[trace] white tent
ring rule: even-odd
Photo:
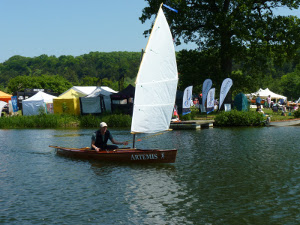
[[[117,92],[110,88],[105,86],[101,86],[103,87],[98,87],[90,94],[84,97],[80,98],[81,109],[81,113],[84,114],[102,113],[102,111],[111,112],[111,102],[110,95]]]
[[[73,87],[69,89],[60,95],[61,96],[68,92],[68,91],[72,89],[77,92],[79,92],[83,94],[88,95],[92,93],[96,88],[97,90],[97,86],[73,86]]]
[[[0,102],[0,118],[2,114],[2,111],[5,105],[7,105],[7,102],[1,101]]]
[[[45,104],[48,103],[53,103],[53,98],[56,98],[56,96],[50,95],[40,91],[31,97],[27,99],[22,101],[22,108],[23,115],[38,115],[39,113],[40,108],[43,107],[46,112],[46,108]]]
[[[251,95],[256,96],[258,96],[259,94],[260,98],[264,98],[266,99],[270,94],[271,99],[276,99],[276,101],[279,99],[284,99],[286,102],[287,98],[287,97],[277,94],[271,91],[267,88],[264,90],[260,88],[257,92],[251,93]],[[249,95],[250,94],[246,95],[249,96]]]

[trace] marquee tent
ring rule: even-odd
[[[246,94],[240,93],[238,94],[237,94],[234,100],[234,107],[239,111],[247,111],[248,109],[248,101],[246,96],[244,95]]]
[[[114,100],[121,100],[125,99],[134,98],[135,92],[135,87],[130,84],[126,87],[126,88],[119,92],[111,95],[111,99]]]
[[[63,95],[71,90],[75,90],[73,91],[77,92],[87,95],[91,94],[97,87],[98,86],[73,86],[73,87],[69,89],[60,95],[59,97]]]
[[[111,102],[110,95],[117,92],[110,88],[105,86],[101,86],[103,87],[98,87],[90,94],[84,97],[80,97],[81,114],[95,114],[105,112],[110,112],[111,110]]]
[[[27,99],[22,101],[22,111],[23,115],[38,115],[39,113],[41,106],[46,113],[46,104],[49,103],[53,103],[53,99],[54,99],[57,97],[49,94],[47,94],[41,91],[40,91],[31,97]]]
[[[250,95],[258,96],[259,94],[260,98],[264,98],[266,99],[270,94],[271,98],[272,99],[276,99],[276,101],[279,99],[284,99],[286,102],[287,98],[287,97],[277,94],[271,91],[267,88],[264,90],[260,88],[257,92],[251,93],[252,94]],[[249,96],[250,94],[246,95]]]
[[[2,114],[2,111],[5,105],[7,105],[7,103],[5,102],[0,100],[0,118]]]
[[[60,114],[63,113],[78,115],[80,114],[80,108],[79,97],[83,97],[87,95],[86,94],[81,92],[82,91],[76,91],[75,89],[71,88],[55,99],[53,101],[53,105],[54,113]]]
[[[118,111],[129,114],[132,114],[133,110],[133,104],[135,92],[135,87],[130,84],[126,87],[126,88],[119,92],[111,95],[110,97],[112,101],[112,111]]]
[[[4,92],[0,91],[0,101],[3,101],[7,103],[11,100],[12,95],[10,95]]]

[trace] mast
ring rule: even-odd
[[[136,134],[134,132],[133,135],[133,147],[131,148],[135,148],[135,138]],[[140,61],[142,61],[144,53],[144,48],[143,50],[142,48],[141,53]]]

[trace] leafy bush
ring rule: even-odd
[[[116,114],[104,114],[100,116],[87,115],[79,117],[80,123],[80,127],[99,127],[100,122],[104,121],[105,122],[107,123],[109,127],[130,127],[131,123],[131,117],[130,115]]]
[[[39,114],[41,115],[27,116],[20,116],[0,117],[0,128],[58,128],[77,127],[81,127],[90,128],[99,127],[100,122],[104,121],[111,127],[130,127],[131,123],[131,116],[127,115],[117,114],[119,115],[113,114],[109,114],[98,116],[87,115],[83,116],[79,116],[64,114]]]
[[[296,118],[300,118],[300,107],[298,110],[294,112],[294,117]]]
[[[252,112],[246,112],[234,110],[233,110],[229,112],[222,112],[215,117],[215,123],[213,123],[217,126],[260,126],[264,125],[264,122],[266,119],[262,113]]]
[[[87,115],[83,115],[85,116],[80,116],[79,119],[80,123],[79,124],[80,127],[87,127],[85,128],[94,127],[99,127],[100,121],[101,123],[101,118],[99,116]]]
[[[195,118],[197,114],[197,111],[193,110],[191,112],[185,115],[180,115],[180,120],[184,121],[196,119]]]
[[[110,115],[106,120],[103,121],[107,121],[108,125],[114,127],[130,127],[131,125],[131,116],[127,115],[120,114],[116,115],[118,114],[112,114],[114,115]]]
[[[63,119],[57,115],[52,115],[40,114],[42,115],[28,116],[19,116],[1,117],[0,120],[0,128],[54,128],[59,127],[59,121]]]

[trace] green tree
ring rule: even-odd
[[[58,75],[66,79],[74,85],[81,85],[85,83],[95,83],[92,85],[96,85],[101,82],[101,80],[105,78],[113,82],[118,82],[121,77],[132,79],[135,78],[138,70],[140,59],[140,53],[134,52],[90,52],[89,54],[85,54],[77,57],[65,55],[58,57],[52,56],[48,56],[44,54],[33,58],[18,56],[14,56],[3,63],[0,63],[0,82],[4,87],[7,86],[9,80],[18,76],[30,76],[39,77],[43,75],[47,75],[51,76]],[[95,81],[84,79],[87,77],[95,78]],[[23,89],[20,85],[19,89]],[[13,89],[18,89],[17,87]]]
[[[81,81],[81,85],[84,86],[96,86],[98,85],[98,81],[99,79],[95,77],[93,77],[85,76]]]
[[[193,93],[202,93],[202,85],[205,79],[209,78],[215,78],[215,73],[216,74],[220,73],[219,72],[219,68],[215,65],[218,59],[213,51],[208,51],[210,50],[200,52],[196,50],[183,50],[176,54],[179,76],[179,86],[178,84],[179,89],[183,91],[187,86],[193,85]],[[220,81],[218,82],[214,79],[214,84],[222,82]]]
[[[285,75],[281,77],[281,80],[280,80],[283,93],[283,95],[288,97],[288,99],[294,98],[292,99],[297,100],[300,96],[300,65],[298,70],[297,68],[294,72]]]
[[[8,90],[12,93],[18,91],[24,91],[24,89],[50,89],[55,93],[62,93],[72,87],[73,85],[64,78],[58,75],[52,76],[47,75],[43,75],[39,77],[22,76],[18,76],[14,78],[10,79],[9,83],[8,84]]]
[[[287,7],[291,9],[299,9],[300,1],[290,0],[275,0],[271,1],[265,0],[260,1],[252,0],[203,0],[199,1],[189,0],[169,0],[168,5],[179,10],[178,14],[166,9],[165,11],[174,37],[177,45],[181,44],[182,40],[186,43],[193,42],[197,44],[200,50],[214,49],[219,60],[214,65],[220,68],[219,80],[230,76],[233,69],[233,61],[237,63],[242,62],[251,67],[256,67],[264,68],[267,63],[268,56],[274,56],[276,63],[280,63],[288,56],[293,56],[299,44],[300,22],[299,18],[291,16],[286,17],[274,15],[273,10],[279,7]],[[157,11],[161,2],[160,0],[147,0],[149,6],[144,8],[140,20],[144,22],[158,12]],[[145,30],[144,35],[149,34],[150,30]],[[260,61],[259,65],[255,64]]]

